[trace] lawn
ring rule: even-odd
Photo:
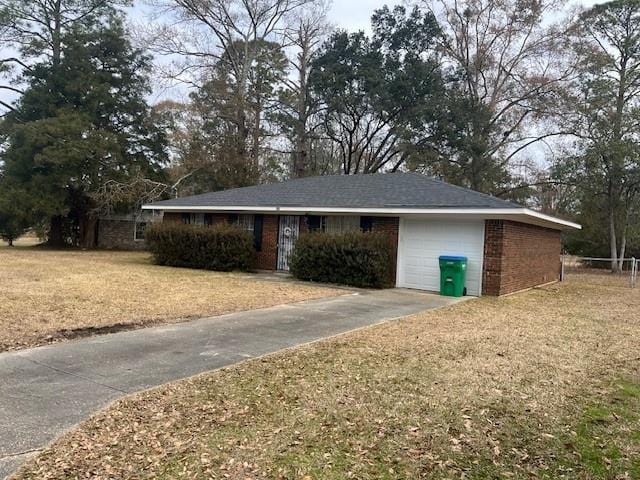
[[[640,478],[640,292],[590,281],[588,277],[573,277],[566,282],[499,299],[483,298],[395,321],[203,375],[124,398],[62,437],[18,472],[21,479],[106,478],[355,479],[411,479],[422,478],[615,479]]]
[[[344,291],[297,283],[257,280],[248,275],[162,267],[151,264],[149,254],[141,252],[73,251],[56,251],[33,247],[0,247],[0,351],[31,346],[83,335],[151,325],[163,322],[174,322],[196,317],[210,316],[339,294]]]

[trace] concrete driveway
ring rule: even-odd
[[[262,355],[392,319],[451,304],[459,300],[427,293],[396,289],[364,292],[202,319],[183,323],[93,337],[71,342],[0,354],[0,478],[7,476],[28,458],[71,427],[111,401],[127,394]]]

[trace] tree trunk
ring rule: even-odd
[[[62,4],[61,0],[57,0],[53,5],[52,18],[53,16],[53,29],[51,33],[52,37],[52,62],[54,66],[58,66],[60,64],[62,53],[62,25],[63,21],[62,12]]]
[[[469,180],[471,189],[477,191],[482,191],[482,164],[481,157],[477,155],[472,155],[471,159],[470,172],[470,176]]]
[[[13,239],[13,238],[9,237],[11,238],[8,238],[7,242],[9,247],[13,247],[14,246]]]
[[[619,255],[618,264],[618,270],[620,273],[623,269],[624,265],[624,260],[626,252],[626,232],[623,231]]]
[[[610,234],[610,245],[611,265],[611,269],[614,274],[618,271],[617,256],[617,241],[615,223],[615,215],[614,211],[612,207],[610,207],[609,212]]]
[[[63,226],[64,222],[64,217],[59,215],[51,217],[50,224],[50,228],[49,228],[47,244],[50,246],[59,248],[66,246],[64,238]]]
[[[97,218],[88,215],[81,218],[79,228],[79,244],[80,248],[87,249],[95,248],[97,239],[96,232],[97,222]]]
[[[299,58],[300,64],[298,73],[299,83],[299,93],[297,101],[297,121],[295,127],[295,147],[293,173],[296,178],[304,177],[307,173],[308,166],[308,162],[307,158],[308,154],[307,150],[308,146],[308,135],[307,128],[309,99],[308,95],[307,76],[310,70],[309,65],[310,52],[308,43],[303,42],[303,48]]]
[[[629,220],[629,209],[627,208],[625,212],[624,219],[624,223],[621,227],[621,235],[622,235],[619,255],[618,270],[622,272],[624,264],[624,260],[626,253],[627,231],[627,227]]]
[[[295,178],[300,178],[305,176],[307,172],[307,146],[306,135],[303,128],[298,128],[299,131],[296,133],[296,137],[294,157],[294,163],[293,174]]]
[[[255,120],[254,123],[254,129],[252,137],[252,149],[253,165],[257,170],[260,166],[259,159],[260,155],[261,125],[261,119],[262,107],[259,98],[254,111]]]

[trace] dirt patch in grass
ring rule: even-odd
[[[17,479],[81,478],[176,478],[287,479],[548,478],[614,479],[639,478],[640,434],[640,291],[592,284],[575,276],[567,282],[500,299],[484,298],[395,321],[287,352],[283,352],[122,399],[66,435],[22,469]]]
[[[36,345],[71,338],[199,317],[252,309],[340,294],[344,291],[300,283],[269,281],[262,281],[244,274],[212,272],[156,266],[151,264],[149,254],[142,252],[55,251],[39,248],[0,247],[0,351]]]

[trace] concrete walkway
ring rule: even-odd
[[[14,352],[0,353],[0,478],[7,476],[28,458],[71,427],[111,401],[126,394],[239,362],[247,359],[345,332],[391,319],[450,304],[457,300],[427,293],[396,289],[364,292],[208,318],[177,324],[116,333]]]

